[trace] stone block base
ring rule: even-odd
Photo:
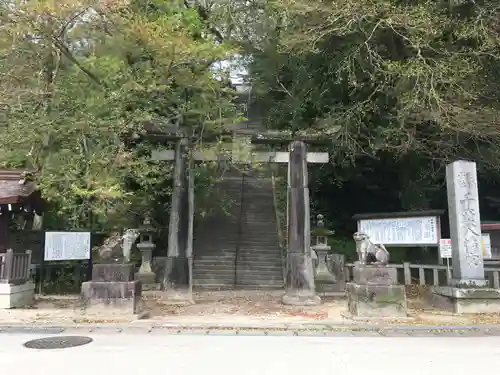
[[[346,289],[348,304],[348,313],[354,317],[407,317],[407,305],[404,285],[376,285],[351,283],[347,283]]]
[[[111,263],[107,264],[93,264],[92,271],[92,281],[103,282],[110,282],[112,281],[121,282],[133,281],[134,265],[129,263]]]
[[[353,269],[353,281],[358,284],[361,285],[371,284],[376,285],[397,285],[397,269],[395,268],[382,265],[364,265],[356,263]]]
[[[500,289],[488,288],[463,288],[448,286],[432,287],[432,305],[449,312],[461,314],[464,313],[500,313]]]
[[[140,314],[143,312],[142,303],[142,286],[140,281],[120,282],[101,282],[91,281],[82,283],[81,295],[84,309],[88,311],[107,309],[112,309],[114,312],[126,314]]]
[[[331,297],[341,297],[345,296],[345,291],[346,285],[345,281],[341,282],[333,283],[327,283],[320,281],[316,281],[316,294],[322,297],[324,296]]]
[[[142,272],[144,273],[137,272],[135,275],[135,280],[141,281],[142,285],[156,284],[156,274],[152,272]]]
[[[143,282],[142,287],[142,292],[149,291],[160,291],[161,289],[161,283],[144,284]]]
[[[20,308],[32,306],[34,302],[35,286],[32,282],[28,282],[21,284],[17,285],[5,283],[0,283],[0,309]]]

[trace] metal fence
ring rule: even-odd
[[[30,250],[28,250],[24,253],[16,253],[10,248],[6,253],[0,254],[0,283],[21,284],[30,280],[30,272],[31,258],[32,254]]]

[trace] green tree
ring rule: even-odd
[[[130,148],[128,140],[144,132],[144,124],[151,124],[155,127],[183,126],[196,134],[226,125],[235,116],[235,109],[231,102],[232,92],[223,79],[216,79],[211,67],[214,62],[227,58],[233,51],[226,44],[217,42],[196,10],[186,7],[182,2],[172,1],[95,2],[86,0],[42,1],[25,2],[1,0],[0,8],[0,104],[3,126],[0,136],[0,162],[7,167],[33,168],[40,173],[40,183],[44,197],[50,201],[60,222],[53,224],[69,228],[101,228],[124,225],[148,205],[160,184],[169,177],[169,168],[162,164],[149,162],[149,147],[146,143]]]
[[[273,127],[320,131],[331,136],[340,159],[355,159],[361,156],[372,156],[385,151],[398,155],[413,153],[431,159],[438,157],[444,161],[457,155],[481,159],[482,163],[497,167],[498,163],[499,116],[498,95],[498,63],[500,36],[498,32],[500,7],[496,2],[408,1],[367,1],[338,0],[334,1],[282,0],[273,2],[275,13],[282,15],[277,39],[255,57],[251,72],[258,91],[267,103],[272,103],[267,110],[267,123]]]

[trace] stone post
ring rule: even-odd
[[[447,287],[433,287],[433,297],[435,305],[457,313],[477,313],[496,312],[500,311],[500,291],[492,288],[488,288],[488,283],[484,276],[484,266],[483,262],[478,189],[476,163],[467,161],[459,160],[448,165],[446,169],[446,178],[448,194],[448,204],[450,227],[450,234],[452,245],[452,278]]]
[[[476,166],[474,162],[461,161],[457,161],[448,165],[446,169],[446,174],[450,228],[450,236],[452,243],[452,255],[453,283],[466,286],[486,286],[482,253],[479,201],[476,172]]]
[[[314,275],[311,253],[310,228],[310,216],[307,163],[307,152],[305,143],[301,141],[295,141],[290,145],[288,171],[288,240],[287,263],[286,292],[282,300],[283,304],[292,305],[318,305],[321,301],[315,292]]]
[[[135,275],[135,279],[141,281],[144,290],[151,289],[155,288],[156,274],[152,270],[151,266],[152,258],[152,252],[156,246],[153,242],[153,235],[154,229],[150,223],[149,219],[147,217],[144,221],[144,223],[140,229],[140,242],[136,245],[141,254],[141,263],[140,267],[138,271]]]
[[[169,236],[167,257],[167,261],[163,283],[163,290],[168,293],[167,298],[172,301],[188,302],[192,302],[192,259],[193,237],[194,205],[194,178],[192,158],[188,148],[188,139],[182,139],[177,142],[175,154],[174,185],[172,196],[169,229]]]

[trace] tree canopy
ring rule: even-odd
[[[236,112],[231,101],[232,93],[220,71],[216,77],[210,68],[214,62],[228,57],[233,51],[227,44],[218,42],[196,10],[176,1],[113,1],[97,2],[85,0],[43,1],[24,2],[3,0],[0,4],[0,97],[3,127],[0,137],[0,160],[4,166],[31,168],[39,172],[43,194],[54,206],[67,227],[101,227],[128,219],[131,210],[140,210],[145,199],[157,194],[156,184],[168,177],[168,167],[148,162],[147,145],[129,149],[126,140],[133,134],[142,134],[144,121],[148,121],[158,126],[180,124],[195,131],[224,125]]]
[[[237,55],[247,74],[251,106],[258,107],[259,121],[269,129],[284,129],[296,133],[321,133],[331,138],[332,165],[322,168],[314,178],[316,206],[335,206],[330,191],[335,187],[340,203],[355,199],[350,193],[371,194],[395,209],[428,208],[441,200],[445,164],[458,157],[477,161],[483,179],[497,185],[500,157],[500,90],[500,5],[499,1],[426,0],[272,0],[103,1],[77,0],[27,2],[0,0],[0,107],[4,129],[0,135],[0,161],[6,166],[29,167],[39,171],[44,195],[55,205],[67,225],[77,228],[94,223],[118,222],[158,193],[158,188],[168,177],[168,166],[148,162],[147,143],[130,149],[125,140],[132,134],[140,134],[145,120],[157,125],[180,124],[198,134],[207,129],[226,126],[238,118],[237,104],[226,75],[213,67]]]

